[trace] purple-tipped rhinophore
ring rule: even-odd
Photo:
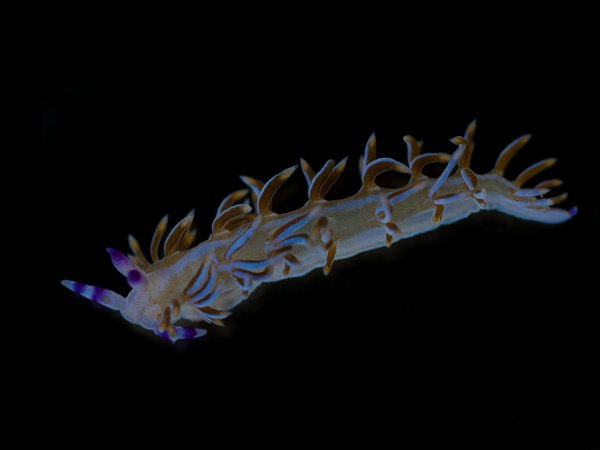
[[[130,271],[139,269],[129,258],[122,253],[117,250],[111,248],[107,248],[107,252],[109,253],[112,262],[115,267],[122,275],[127,276]]]
[[[115,267],[122,275],[126,276],[129,284],[132,288],[141,285],[146,284],[147,280],[142,270],[132,261],[122,253],[117,250],[111,248],[107,248],[107,252],[109,253],[112,262]]]

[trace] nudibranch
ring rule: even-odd
[[[492,171],[477,175],[470,167],[476,124],[474,120],[463,135],[450,140],[457,148],[451,153],[422,153],[423,142],[408,136],[404,137],[408,154],[408,165],[387,157],[377,158],[375,134],[369,138],[359,164],[362,185],[356,194],[340,200],[326,200],[325,196],[346,168],[347,158],[337,163],[330,159],[317,172],[304,160],[300,159],[300,166],[308,185],[308,201],[296,211],[280,214],[272,212],[271,205],[274,195],[299,166],[288,168],[264,183],[248,176],[240,177],[248,188],[235,191],[225,197],[218,208],[209,238],[194,247],[196,233],[192,226],[193,212],[176,224],[167,235],[167,216],[159,222],[151,241],[148,258],[133,235],[128,237],[132,254],[127,256],[114,249],[108,249],[113,265],[126,278],[131,289],[126,298],[107,289],[67,280],[62,282],[64,286],[88,299],[120,312],[125,319],[172,341],[203,336],[206,332],[202,324],[223,325],[223,320],[262,283],[301,276],[319,267],[328,275],[335,260],[342,259],[410,237],[462,219],[483,209],[495,210],[526,220],[555,224],[569,220],[577,212],[575,207],[568,210],[553,207],[566,199],[567,193],[548,198],[549,191],[563,184],[558,178],[543,181],[532,187],[523,187],[527,181],[555,164],[556,159],[550,158],[531,165],[512,181],[504,177],[505,169],[511,160],[530,140],[530,134],[517,138],[501,152]],[[377,176],[388,170],[410,175],[408,185],[394,189],[381,187],[376,182]],[[429,177],[423,171],[424,167],[435,163],[446,165],[439,177]]]

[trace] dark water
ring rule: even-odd
[[[307,410],[315,427],[318,417],[374,417],[383,431],[395,427],[437,428],[445,426],[505,431],[554,427],[588,433],[597,418],[598,297],[597,293],[599,212],[596,167],[587,158],[597,153],[597,142],[577,142],[582,126],[576,109],[577,87],[559,86],[549,95],[536,70],[507,73],[496,82],[491,68],[458,83],[442,78],[430,82],[405,80],[401,71],[386,74],[384,78],[343,82],[339,74],[311,73],[287,80],[285,71],[251,79],[157,80],[46,81],[43,93],[43,149],[37,181],[42,193],[31,207],[40,211],[40,257],[45,267],[39,310],[44,323],[32,339],[45,373],[41,390],[50,403],[61,400],[74,412],[90,403],[172,411],[187,406],[199,407],[198,418],[219,404],[224,423],[253,415],[257,405],[284,416]],[[125,281],[112,267],[104,248],[126,249],[128,232],[147,244],[157,222],[166,212],[176,221],[194,207],[200,236],[207,236],[220,198],[242,186],[237,176],[244,173],[264,180],[303,157],[315,166],[350,155],[345,184],[333,196],[344,196],[358,187],[356,163],[368,135],[375,130],[381,154],[405,161],[404,133],[425,140],[426,151],[453,151],[449,139],[460,134],[475,116],[479,122],[473,166],[476,172],[488,171],[502,148],[520,134],[533,133],[533,140],[510,165],[509,176],[544,157],[557,156],[560,160],[547,177],[562,177],[571,196],[565,205],[578,205],[580,213],[571,222],[557,226],[532,224],[493,214],[479,214],[465,222],[336,264],[328,278],[319,273],[262,287],[228,319],[225,330],[210,329],[207,338],[174,346],[152,338],[115,314],[97,307],[65,290],[58,282],[64,277],[127,292]],[[303,204],[302,178],[298,173],[290,189],[275,205],[282,210]]]

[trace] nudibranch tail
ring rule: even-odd
[[[116,250],[108,248],[113,266],[125,277],[131,289],[126,298],[109,290],[73,281],[63,281],[63,285],[86,298],[120,312],[125,319],[172,341],[201,337],[207,333],[202,324],[223,326],[223,320],[262,283],[300,276],[320,267],[327,276],[335,261],[382,246],[389,247],[395,242],[465,218],[481,210],[496,210],[523,219],[547,223],[561,223],[573,217],[577,211],[576,207],[566,210],[555,206],[567,200],[567,193],[550,194],[562,185],[562,181],[554,178],[528,185],[532,179],[555,164],[556,158],[549,158],[529,166],[512,181],[503,176],[513,157],[532,139],[530,135],[521,136],[509,144],[500,154],[491,172],[477,175],[471,167],[475,143],[476,121],[471,121],[463,135],[450,140],[456,147],[452,152],[423,153],[424,142],[405,135],[407,165],[391,157],[378,157],[374,132],[369,138],[358,164],[362,185],[356,194],[340,200],[327,200],[326,196],[347,168],[347,157],[338,162],[330,159],[316,172],[306,160],[300,159],[300,167],[307,184],[307,202],[295,211],[279,214],[272,210],[273,198],[299,166],[291,166],[265,182],[243,175],[240,180],[249,188],[232,191],[219,203],[208,240],[194,246],[196,231],[193,227],[193,210],[168,231],[168,216],[163,217],[156,227],[147,254],[132,234],[127,237],[132,254],[127,256]],[[379,175],[389,171],[410,175],[409,184],[396,188],[381,187],[377,182]],[[430,177],[424,169],[430,164],[444,164],[440,176]]]

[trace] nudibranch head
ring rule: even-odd
[[[207,330],[195,326],[202,321],[221,325],[222,319],[229,315],[229,311],[218,311],[209,307],[218,296],[218,286],[216,274],[211,275],[212,269],[192,278],[195,283],[189,283],[192,287],[200,285],[200,289],[196,289],[192,298],[181,292],[177,264],[182,254],[179,250],[186,249],[192,244],[195,232],[191,228],[192,212],[185,218],[177,224],[165,240],[163,250],[164,256],[159,258],[158,249],[167,226],[166,217],[158,225],[151,245],[152,263],[147,260],[134,237],[130,236],[129,241],[134,255],[127,256],[112,248],[107,249],[114,267],[125,277],[131,289],[126,298],[107,289],[67,280],[61,282],[65,287],[94,302],[120,312],[126,320],[152,331],[159,336],[172,341],[202,337]],[[165,275],[169,270],[174,271],[170,277]],[[183,321],[187,322],[185,326],[179,323]]]

